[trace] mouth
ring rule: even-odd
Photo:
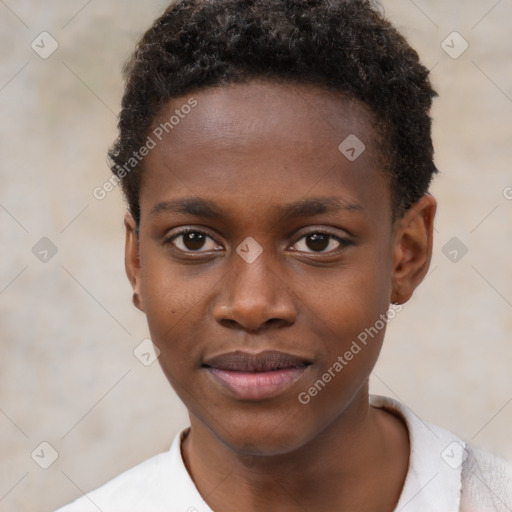
[[[236,351],[217,356],[207,360],[202,365],[208,372],[210,376],[234,397],[241,400],[262,400],[272,398],[284,392],[303,376],[307,369],[312,363],[308,360],[291,354],[275,351],[267,351],[256,354],[252,354],[241,351]]]

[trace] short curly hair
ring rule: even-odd
[[[144,144],[155,116],[168,101],[207,87],[247,81],[258,78],[322,86],[364,103],[370,108],[385,139],[385,159],[391,190],[393,217],[400,216],[428,191],[433,175],[438,172],[433,161],[430,108],[436,94],[429,80],[429,70],[421,64],[417,53],[384,16],[378,4],[370,0],[178,0],[169,6],[140,40],[134,53],[124,67],[125,86],[118,126],[119,135],[108,154],[111,171],[119,178],[128,207],[136,222],[140,222],[139,197],[143,159],[132,164],[133,169],[126,173],[126,164]]]

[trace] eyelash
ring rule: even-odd
[[[353,245],[353,242],[347,238],[344,238],[324,230],[316,230],[303,234],[293,245],[297,244],[301,240],[309,236],[317,234],[325,235],[332,239],[336,240],[340,245],[339,247],[328,252],[318,251],[304,252],[306,251],[295,251],[300,252],[307,254],[316,254],[321,255],[326,254],[331,255],[335,255],[342,251],[347,247]],[[164,245],[174,245],[172,242],[181,236],[191,233],[204,235],[212,240],[214,239],[207,233],[195,228],[186,228],[172,235],[164,240]],[[183,251],[182,249],[176,248],[180,252],[186,254],[199,254],[208,252],[210,251]]]

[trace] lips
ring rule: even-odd
[[[250,372],[266,372],[292,368],[299,368],[307,366],[310,362],[294,355],[276,351],[268,351],[257,354],[252,354],[240,351],[223,354],[207,360],[203,366],[229,371]]]
[[[206,360],[203,366],[214,381],[222,386],[223,390],[228,392],[230,396],[242,400],[262,400],[272,398],[283,393],[303,376],[311,362],[301,357],[286,353],[274,351],[269,351],[253,354],[241,351],[236,351],[217,356]]]

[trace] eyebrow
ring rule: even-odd
[[[359,204],[348,201],[340,197],[317,197],[306,199],[280,206],[274,206],[277,215],[286,219],[293,218],[307,217],[329,213],[336,213],[342,211],[362,211],[363,207]],[[158,203],[151,209],[150,216],[156,216],[163,213],[169,213],[194,216],[209,219],[226,217],[226,213],[213,202],[209,200],[196,198],[184,198]]]

